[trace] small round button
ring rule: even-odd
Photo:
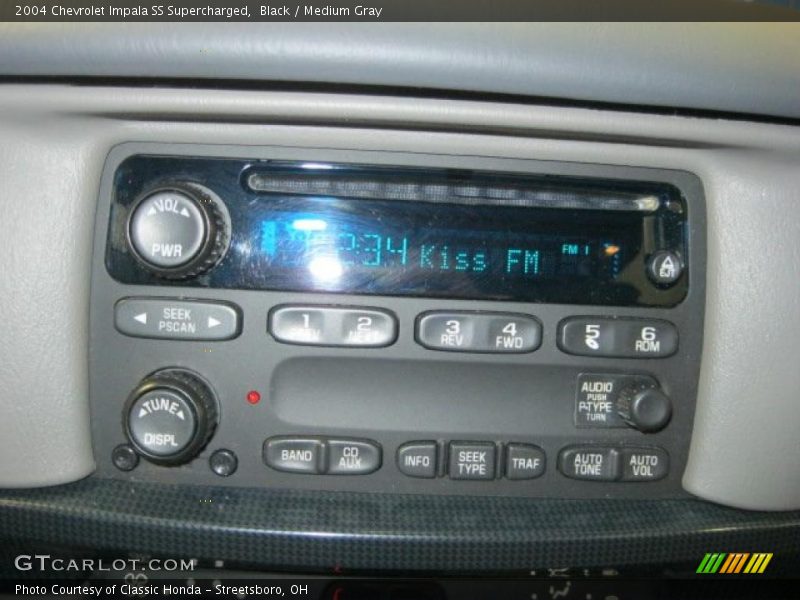
[[[140,202],[133,212],[130,223],[130,239],[132,246],[140,258],[150,265],[165,269],[174,269],[190,263],[200,252],[207,234],[207,226],[204,216],[194,199],[187,194],[176,190],[165,190],[154,193]]]
[[[659,251],[652,254],[648,262],[647,271],[649,277],[655,284],[663,286],[669,286],[677,282],[683,272],[683,265],[679,257],[676,253],[669,251]]]
[[[221,449],[214,452],[209,459],[209,465],[212,471],[217,475],[221,477],[228,477],[235,473],[238,467],[238,459],[235,453],[226,449]]]
[[[131,471],[139,464],[139,456],[131,446],[127,444],[119,444],[112,452],[112,461],[115,467],[123,471]]]

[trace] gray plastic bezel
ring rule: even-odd
[[[100,187],[92,271],[90,369],[90,396],[94,450],[100,476],[131,480],[232,486],[432,494],[462,494],[549,497],[677,497],[687,495],[680,487],[691,434],[700,365],[705,297],[705,203],[700,179],[687,171],[457,155],[300,148],[146,143],[124,143],[113,148],[106,161]],[[106,270],[105,255],[114,172],[122,161],[134,154],[321,161],[572,175],[670,183],[681,189],[687,204],[689,294],[673,308],[614,307],[258,291],[130,285],[115,281]],[[160,368],[176,366],[202,373],[219,395],[221,419],[213,439],[197,459],[178,467],[161,467],[142,461],[132,472],[120,472],[111,463],[111,450],[125,439],[119,420],[125,398],[144,376]],[[533,480],[458,481],[443,477],[424,479],[403,476],[393,462],[399,445],[419,439],[439,441],[439,462],[446,463],[448,441],[518,442],[536,445],[546,452],[547,471]],[[674,420],[663,431],[647,435],[631,429],[578,429],[573,423],[576,377],[585,372],[653,375],[674,401]],[[266,333],[267,315],[274,306],[294,303],[381,307],[398,315],[400,336],[387,348],[332,348],[281,344]],[[132,296],[220,300],[236,304],[242,311],[242,333],[237,339],[218,342],[152,340],[124,336],[113,328],[114,302]],[[434,310],[511,312],[532,315],[543,324],[543,343],[535,352],[515,355],[450,353],[425,349],[414,341],[414,321],[419,314]],[[675,324],[681,337],[677,354],[662,359],[625,359],[570,356],[557,350],[557,325],[564,317],[581,315],[664,319]],[[263,464],[260,450],[265,439],[277,435],[299,435],[375,439],[384,449],[384,464],[376,473],[360,476],[299,475],[274,471]],[[670,455],[671,472],[663,480],[646,483],[570,481],[555,469],[560,448],[578,444],[663,447]],[[240,468],[229,478],[216,477],[207,464],[210,454],[224,447],[237,453]],[[244,397],[251,388],[261,391],[262,402],[251,406]]]

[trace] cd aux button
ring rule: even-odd
[[[373,472],[381,466],[381,449],[375,442],[364,440],[352,440],[330,439],[327,443],[328,464],[327,473],[338,475],[361,475]]]
[[[429,349],[445,351],[484,353],[525,353],[535,351],[541,343],[542,327],[538,320],[528,315],[499,313],[479,313],[434,311],[422,314],[417,320],[416,339],[419,344]]]

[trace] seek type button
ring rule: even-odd
[[[327,473],[342,475],[359,475],[371,473],[381,467],[381,448],[374,442],[363,440],[344,440],[332,439],[327,441],[328,453],[328,464]]]
[[[574,479],[600,481],[615,481],[619,475],[619,455],[617,450],[613,448],[590,446],[585,447],[573,447],[562,450],[559,459],[559,470],[567,477]]]
[[[449,475],[450,479],[471,480],[490,480],[495,478],[495,459],[496,447],[493,443],[481,442],[451,442],[449,449]]]

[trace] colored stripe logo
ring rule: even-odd
[[[737,574],[741,573],[750,574],[762,574],[773,557],[773,553],[706,553],[696,571],[699,574]]]

